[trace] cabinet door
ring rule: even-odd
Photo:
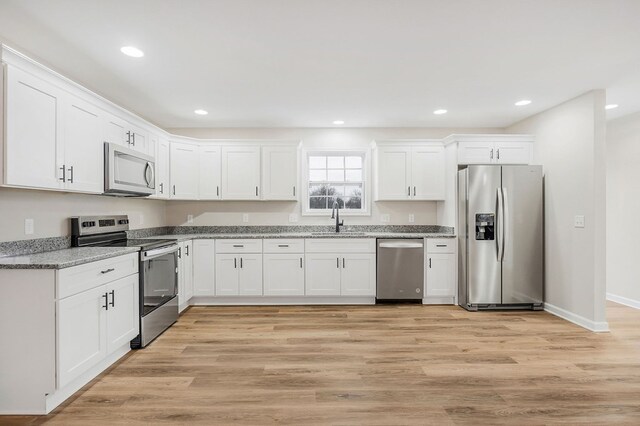
[[[298,178],[298,148],[295,146],[262,146],[262,200],[297,200],[299,191],[297,186]]]
[[[233,200],[255,200],[260,198],[259,190],[260,184],[260,146],[243,146],[222,146],[222,199]]]
[[[496,155],[496,162],[500,164],[530,164],[532,143],[526,142],[507,142],[503,143],[495,143]]]
[[[7,66],[5,117],[6,117],[6,140],[5,144],[6,184],[20,186],[51,189],[59,189],[63,187],[63,151],[61,125],[61,117],[63,92],[47,82],[13,67]]]
[[[107,288],[109,303],[109,307],[107,311],[107,351],[110,353],[128,343],[139,334],[139,324],[140,320],[139,311],[139,275],[135,274],[107,284]]]
[[[106,114],[105,135],[105,141],[108,142],[126,146],[132,149],[131,143],[131,139],[130,134],[127,134],[128,130],[128,124],[125,120],[111,114]]]
[[[107,300],[108,294],[106,284],[57,301],[57,332],[58,336],[57,353],[57,364],[58,388],[63,387],[105,358],[107,354]]]
[[[340,275],[340,255],[330,254],[313,254],[306,254],[305,291],[305,295],[339,296],[341,294]]]
[[[456,286],[455,278],[456,268],[456,258],[455,254],[445,254],[433,253],[427,255],[426,274],[426,287],[425,292],[426,296],[446,297],[455,296]]]
[[[235,254],[216,254],[215,259],[215,292],[216,296],[235,296],[239,295],[239,283],[238,260]]]
[[[128,129],[130,141],[130,147],[135,150],[145,154],[151,154],[150,143],[150,138],[149,133],[145,130],[131,124],[128,124]]]
[[[495,162],[495,152],[494,143],[490,142],[460,142],[458,145],[458,164],[491,164]]]
[[[104,193],[104,148],[103,139],[104,125],[102,111],[96,107],[82,100],[69,95],[65,103],[64,116],[64,163],[67,169],[65,189],[69,190],[94,193]]]
[[[262,254],[241,254],[239,257],[239,295],[263,295],[263,289],[262,258]]]
[[[376,263],[375,254],[345,254],[340,259],[342,268],[341,275],[341,295],[346,296],[376,296]]]
[[[185,262],[186,256],[184,253],[185,250],[183,241],[177,244],[179,245],[177,265],[178,269],[178,301],[179,305],[184,304],[185,296]]]
[[[405,200],[410,199],[411,175],[410,167],[411,147],[401,146],[396,147],[386,146],[377,148],[376,187],[377,200]]]
[[[221,147],[217,145],[201,144],[199,147],[199,199],[208,200],[215,200],[220,199],[221,160]]]
[[[263,254],[264,295],[292,296],[305,295],[304,282],[304,254],[299,254]]]
[[[204,240],[193,240],[193,283],[195,296],[215,296],[215,289],[214,285],[215,281],[215,240],[211,239]]]
[[[170,175],[172,187],[171,190],[171,198],[178,199],[198,199],[198,181],[199,179],[198,164],[199,166],[197,145],[188,143],[178,142],[171,141],[170,153]]]
[[[192,241],[190,240],[183,243],[183,253],[184,281],[184,300],[186,304],[192,298],[194,293],[193,278],[193,248]]]
[[[411,167],[412,199],[419,200],[444,200],[445,196],[445,154],[444,147],[440,146],[428,146],[420,147],[414,146],[412,150],[412,155],[411,159],[412,163]]]
[[[160,138],[158,141],[156,152],[156,161],[155,165],[156,169],[156,197],[165,199],[169,199],[170,189],[169,183],[170,179],[169,175],[170,169],[170,145],[168,140]]]

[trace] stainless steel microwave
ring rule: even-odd
[[[113,143],[105,142],[104,147],[104,161],[105,183],[104,192],[107,195],[124,196],[148,196],[155,193],[155,163],[153,157]]]

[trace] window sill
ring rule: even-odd
[[[331,209],[327,210],[311,211],[303,211],[301,214],[302,216],[315,217],[329,216],[330,217],[332,213]],[[342,217],[354,217],[371,216],[371,212],[368,211],[350,212],[340,209],[339,214]]]

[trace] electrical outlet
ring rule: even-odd
[[[188,214],[187,217],[187,222],[188,224],[192,224],[193,222],[193,216],[192,214]]]
[[[574,219],[574,227],[577,228],[584,228],[585,226],[585,216],[583,215],[576,215]]]
[[[298,214],[294,213],[290,213],[292,214],[289,214],[289,222],[298,222],[299,219]]]
[[[242,217],[243,224],[244,223],[248,223],[249,221],[249,215],[248,213],[244,213]]]
[[[413,214],[409,214],[408,221],[410,223],[414,223],[415,221],[415,215]]]
[[[24,231],[25,235],[30,235],[34,234],[34,219],[28,218],[27,218],[24,223]]]
[[[380,220],[382,223],[386,223],[390,222],[390,214],[381,214],[380,216]]]

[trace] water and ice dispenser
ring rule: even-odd
[[[476,240],[494,240],[494,233],[495,213],[477,213],[475,216],[475,230]]]

